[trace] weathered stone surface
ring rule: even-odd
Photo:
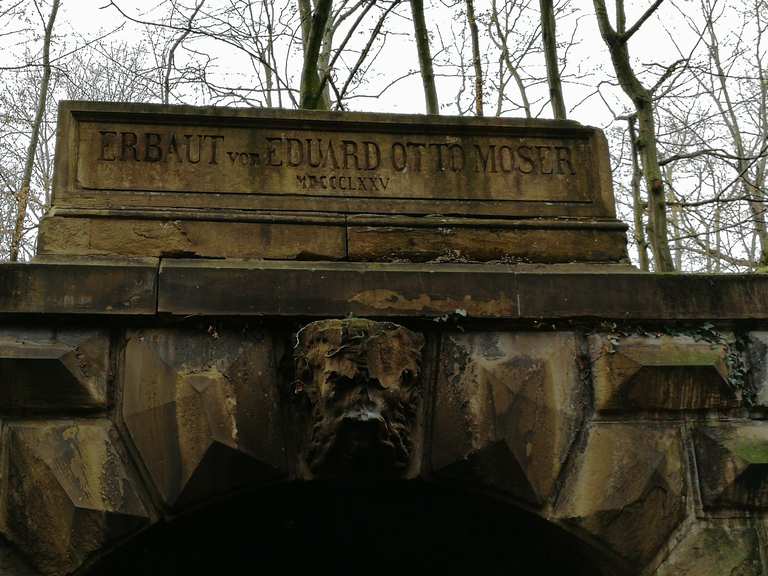
[[[88,262],[74,259],[48,261],[45,263],[5,264],[0,265],[0,313],[74,314],[78,313],[119,315],[132,314],[154,314],[156,310],[156,299],[157,261],[148,259],[136,261],[98,261]]]
[[[487,488],[502,491],[534,504],[543,505],[553,494],[554,486],[575,436],[583,410],[584,392],[578,369],[578,344],[574,333],[492,333],[446,334],[443,340],[435,399],[431,460],[436,475],[479,483]]]
[[[762,331],[749,332],[749,340],[748,351],[750,368],[749,373],[751,387],[755,392],[755,404],[762,408],[768,408],[768,332]]]
[[[569,475],[559,498],[556,516],[582,529],[623,557],[640,571],[656,554],[685,516],[685,465],[680,432],[676,427],[655,427],[649,424],[617,424],[601,423],[591,427],[586,445],[573,470]]]
[[[751,320],[768,317],[768,276],[754,275],[705,275],[622,273],[607,275],[597,274],[570,274],[557,272],[548,274],[520,273],[516,279],[516,290],[519,295],[519,316],[525,318],[606,318],[622,320],[715,320],[746,319]]]
[[[735,508],[764,509],[768,508],[768,425],[761,423],[750,424],[701,427],[697,429],[694,438],[702,500],[705,506],[717,508]]]
[[[627,259],[625,229],[621,226],[600,226],[598,222],[579,225],[540,220],[533,222],[513,222],[504,227],[487,224],[470,227],[447,224],[439,227],[412,227],[391,225],[386,227],[362,226],[351,226],[348,231],[348,243],[349,259],[353,261],[380,261],[403,260],[418,262],[434,260],[455,261],[512,261],[517,260],[537,262],[619,262]]]
[[[686,336],[642,336],[618,337],[606,334],[589,337],[593,370],[596,408],[601,411],[627,411],[642,410],[659,411],[724,409],[739,406],[739,399],[728,382],[727,349],[726,344],[712,343]]]
[[[514,266],[495,264],[468,264],[322,263],[186,260],[164,260],[160,269],[159,312],[183,316],[197,314],[299,316],[317,318],[356,316],[386,318],[418,317],[435,318],[454,314],[481,319],[533,319],[588,318],[630,320],[768,319],[768,275],[694,275],[690,276],[613,272],[609,274],[590,272],[518,272]]]
[[[125,352],[122,414],[131,439],[164,502],[177,508],[227,492],[251,482],[275,480],[285,474],[285,457],[280,418],[280,405],[271,338],[258,332],[232,332],[200,329],[135,331],[130,334]]]
[[[13,548],[11,544],[4,539],[0,537],[0,573],[4,576],[39,576],[39,573],[32,569],[26,561],[19,556]]]
[[[346,258],[346,231],[343,226],[273,222],[211,221],[189,219],[181,215],[168,214],[163,218],[144,219],[140,217],[126,218],[116,214],[104,213],[92,218],[58,216],[54,214],[41,221],[38,240],[38,254],[176,257],[210,257],[334,260]]]
[[[732,526],[724,523],[695,526],[657,570],[653,576],[762,576],[764,573],[760,556],[758,536],[754,528],[747,526]]]
[[[569,121],[461,118],[255,109],[202,108],[74,102],[60,103],[53,209],[40,224],[39,254],[80,254],[372,260],[410,257],[420,261],[443,256],[439,243],[450,239],[448,248],[472,260],[519,258],[548,262],[589,261],[614,262],[626,259],[625,226],[616,219],[606,139],[600,130]],[[440,213],[462,221],[459,230],[437,226],[428,216]],[[415,228],[403,228],[375,217],[420,219]],[[347,221],[347,215],[365,215],[371,222],[362,228]],[[501,224],[488,230],[482,219],[499,218]],[[311,218],[335,218],[337,222],[323,226]]]
[[[80,566],[89,555],[134,532],[148,521],[148,513],[125,465],[115,429],[107,421],[64,421],[9,425],[6,434],[8,455],[7,494],[3,532],[19,547],[34,566],[44,574],[54,576],[68,574]]]
[[[0,412],[38,411],[57,412],[65,414],[82,409],[102,409],[107,407],[107,384],[110,370],[109,347],[109,336],[105,331],[64,329],[56,330],[37,328],[0,328]]]
[[[422,335],[390,322],[376,322],[364,319],[320,320],[305,326],[297,333],[297,343],[294,353],[296,376],[293,393],[295,407],[301,412],[305,431],[300,455],[304,476],[319,478],[371,477],[376,479],[409,477],[419,472],[422,443],[418,433],[421,411],[421,359],[424,340]]]

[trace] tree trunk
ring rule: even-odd
[[[304,52],[308,49],[311,26],[312,14],[311,0],[298,0],[298,5],[301,24],[302,40],[302,45]]]
[[[37,107],[30,137],[30,141],[25,161],[25,165],[17,202],[17,211],[10,249],[10,258],[12,262],[18,261],[29,199],[33,169],[39,139],[40,129],[46,110],[48,91],[51,73],[50,58],[50,47],[53,28],[60,2],[59,0],[54,0],[45,29],[43,44],[43,74],[39,90]]]
[[[550,97],[550,101],[555,119],[566,119],[566,110],[562,90],[559,66],[557,55],[556,36],[556,25],[553,6],[553,0],[540,0],[542,39],[546,65]]]
[[[475,75],[475,103],[476,115],[482,117],[484,113],[483,84],[483,74],[479,42],[479,33],[474,8],[474,0],[466,0],[467,14],[467,18],[471,36],[473,59],[473,63]]]
[[[634,236],[638,251],[638,256],[641,270],[645,271],[649,271],[648,247],[645,234],[644,211],[640,185],[642,177],[639,163],[637,145],[637,136],[635,128],[635,118],[631,117],[628,121],[631,148],[632,164],[632,173],[631,186],[633,201],[634,231]]]
[[[318,0],[314,13],[311,19],[307,41],[305,45],[300,92],[300,107],[304,109],[319,109],[322,105],[322,85],[319,74],[319,65],[320,51],[332,5],[333,0]]]
[[[323,40],[318,63],[318,73],[321,79],[327,76],[330,80],[331,66],[331,53],[333,48],[334,28],[330,21],[326,26],[323,36]],[[318,106],[318,109],[329,110],[331,101],[330,94],[330,81],[325,81],[322,85],[322,90],[321,101]]]
[[[633,102],[638,123],[639,134],[637,145],[640,156],[649,199],[649,240],[657,272],[675,271],[669,247],[665,191],[658,159],[658,155],[652,96],[649,90],[640,83],[631,67],[627,42],[629,33],[624,33],[624,19],[623,0],[616,0],[617,12],[620,34],[613,30],[608,19],[604,0],[593,0],[601,35],[609,51],[617,78],[624,92]],[[648,16],[647,11],[638,24]]]
[[[423,0],[410,0],[411,5],[415,36],[422,79],[425,97],[427,114],[434,115],[439,115],[439,106],[437,96],[430,48],[424,14],[423,4]]]
[[[666,207],[665,189],[659,164],[654,120],[650,94],[647,99],[641,99],[636,103],[639,131],[639,136],[637,144],[640,154],[649,201],[649,239],[657,272],[663,272],[674,271],[674,266],[669,246]]]

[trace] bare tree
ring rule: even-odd
[[[414,28],[414,32],[425,98],[427,114],[435,115],[439,114],[439,107],[433,67],[432,57],[424,14],[423,0],[410,0]]]
[[[41,5],[35,2],[35,7],[44,25],[44,32],[41,58],[43,73],[39,87],[35,117],[32,125],[29,146],[27,152],[21,183],[17,198],[16,217],[10,245],[9,258],[12,262],[18,260],[20,247],[24,231],[24,225],[26,218],[33,170],[38,147],[41,127],[46,110],[50,78],[51,74],[50,51],[54,25],[60,4],[60,0],[53,0],[47,20],[43,15]]]
[[[474,83],[475,87],[475,108],[477,116],[484,116],[484,95],[483,74],[478,26],[475,14],[474,5],[474,0],[466,0],[467,20],[471,35],[472,53],[472,60],[474,69],[475,77]]]
[[[566,119],[566,112],[562,89],[557,51],[556,19],[554,11],[553,0],[540,0],[540,5],[542,40],[547,71],[550,100],[554,117],[558,119]]]
[[[664,0],[656,0],[632,26],[627,28],[624,4],[624,0],[615,0],[616,12],[616,29],[611,25],[604,0],[593,0],[596,15],[601,35],[609,51],[616,76],[622,89],[633,103],[638,123],[638,137],[636,144],[640,154],[649,200],[649,239],[656,271],[663,272],[675,270],[669,246],[667,221],[665,187],[658,159],[658,151],[654,113],[654,102],[652,90],[642,84],[633,70],[630,59],[628,43],[631,38],[658,8]]]

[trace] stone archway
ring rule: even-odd
[[[25,331],[21,340],[3,336],[5,354],[16,354],[2,366],[12,382],[36,370],[53,384],[63,374],[66,419],[18,410],[16,419],[5,424],[6,494],[4,533],[43,575],[75,573],[123,540],[244,490],[268,491],[283,483],[335,476],[333,469],[306,466],[307,413],[297,409],[297,372],[285,368],[285,359],[302,358],[301,337],[314,346],[323,332],[319,359],[347,360],[335,353],[357,342],[361,351],[381,350],[346,374],[339,363],[321,370],[353,388],[368,379],[391,383],[408,373],[410,385],[418,385],[408,429],[408,464],[382,477],[365,474],[357,481],[383,480],[437,486],[436,490],[484,495],[515,506],[528,520],[572,548],[587,551],[615,574],[669,574],[708,540],[731,538],[738,553],[713,566],[747,565],[745,574],[759,574],[758,529],[741,519],[727,525],[698,513],[761,506],[763,480],[760,451],[765,435],[762,425],[676,420],[676,410],[735,405],[737,398],[721,379],[728,345],[679,336],[614,336],[565,331],[483,331],[431,330],[356,319],[323,321],[311,326],[270,324],[251,327],[241,322],[188,322],[181,325],[133,327],[109,338],[105,332]],[[114,389],[103,401],[116,403],[105,414],[92,407],[112,365]],[[419,357],[396,352],[409,342],[419,347]],[[647,410],[662,403],[668,407],[665,418]],[[366,442],[352,445],[363,452],[376,446]],[[385,368],[369,363],[372,357],[386,360]],[[448,512],[450,499],[442,498],[440,513]],[[695,385],[698,393],[688,394],[685,387]]]
[[[547,574],[567,573],[576,576],[613,576],[619,574],[602,567],[604,560],[597,550],[554,525],[498,499],[439,484],[391,481],[387,482],[312,482],[290,483],[242,493],[201,507],[169,522],[158,525],[122,544],[80,572],[84,576],[170,576],[195,573],[251,574],[255,569],[293,574],[318,571],[336,574],[371,573],[399,573],[404,571],[494,573],[504,566],[526,573],[534,569]]]

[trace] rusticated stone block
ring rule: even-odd
[[[147,523],[149,515],[125,466],[115,430],[108,421],[59,421],[47,423],[13,424],[8,427],[6,438],[8,447],[7,501],[5,506],[4,531],[42,574],[53,576],[69,574],[81,565],[90,554],[137,530]]]
[[[590,345],[593,368],[596,408],[601,411],[628,411],[639,410],[664,411],[718,409],[735,407],[739,405],[739,399],[728,383],[727,350],[725,345],[698,340],[687,336],[633,337],[617,338],[606,335],[598,335],[590,337]]]
[[[578,346],[574,333],[474,333],[446,335],[441,354],[435,402],[431,461],[436,475],[477,482],[534,504],[544,504],[552,494],[554,486],[580,424],[585,391],[578,370]]]
[[[250,482],[274,480],[285,473],[285,454],[279,414],[280,406],[271,339],[255,333],[191,330],[156,330],[131,333],[126,346],[122,414],[131,438],[159,493],[168,505],[178,507],[229,491]]]
[[[0,410],[7,412],[28,411],[53,411],[67,413],[81,409],[104,409],[107,404],[107,384],[109,373],[109,339],[106,332],[93,330],[58,330],[5,328],[0,331]]]
[[[768,508],[768,424],[746,424],[715,427],[702,427],[697,429],[694,436],[702,499],[705,506],[719,508],[737,508],[764,509]]]
[[[677,428],[655,428],[649,425],[610,424],[606,423],[592,426],[584,451],[566,482],[557,505],[556,516],[586,531],[639,569],[651,560],[685,516],[685,493],[684,466],[681,435]]]
[[[723,523],[697,526],[680,542],[655,573],[655,576],[760,576],[764,574],[760,557],[758,535],[753,527],[743,526],[733,526]]]
[[[32,569],[26,561],[19,556],[13,548],[11,544],[4,539],[0,538],[0,574],[4,576],[39,576],[39,573]]]
[[[749,335],[749,346],[748,350],[750,363],[750,371],[751,385],[756,395],[755,400],[757,405],[763,408],[768,408],[768,332],[751,332]]]

